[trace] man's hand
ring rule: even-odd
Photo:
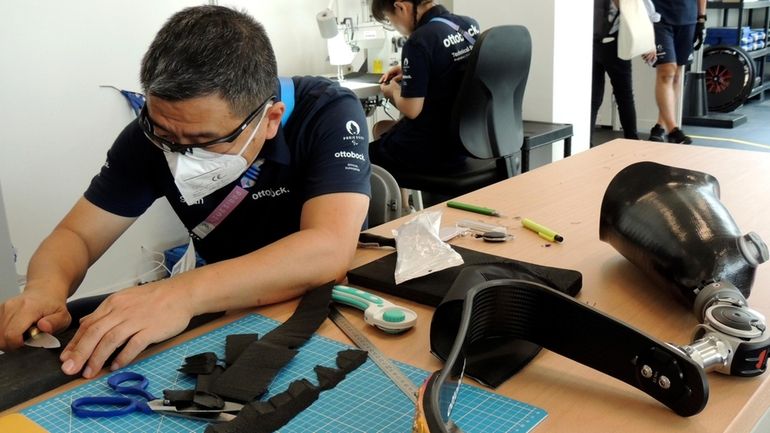
[[[696,24],[694,36],[693,41],[693,48],[695,52],[700,49],[703,44],[705,36],[705,20],[699,19]]]
[[[29,329],[32,325],[36,325],[41,331],[48,333],[55,333],[65,329],[70,325],[71,317],[66,307],[65,299],[59,299],[42,290],[27,290],[21,294],[8,300],[0,306],[0,349],[9,350],[18,348],[23,345],[23,333]]]
[[[398,94],[400,89],[400,76],[396,77],[385,83],[380,84],[380,89],[385,98],[393,102],[394,102],[394,95]]]
[[[402,74],[402,70],[400,65],[398,65],[393,67],[380,77],[379,84],[386,84],[390,83],[393,79],[400,81]]]
[[[645,63],[651,66],[653,66],[655,63],[657,59],[656,53],[655,49],[650,51],[642,54],[642,58]]]
[[[81,320],[80,327],[73,338],[60,355],[63,373],[70,375],[83,371],[83,377],[92,378],[99,372],[107,360],[120,346],[125,345],[109,367],[114,371],[128,364],[150,344],[162,341],[178,334],[185,329],[193,315],[185,296],[175,295],[174,278],[123,290],[110,296],[92,313]]]

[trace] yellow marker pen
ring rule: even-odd
[[[529,219],[525,218],[521,222],[524,227],[537,233],[541,237],[551,242],[558,242],[560,243],[564,241],[563,237],[554,231]]]

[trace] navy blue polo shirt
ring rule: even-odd
[[[247,254],[299,230],[302,205],[311,198],[330,193],[351,192],[370,195],[367,124],[360,102],[352,92],[324,78],[310,77],[295,77],[295,106],[292,115],[274,138],[266,141],[258,157],[266,158],[255,185],[249,188],[249,194],[219,226],[202,240],[195,240],[196,251],[209,263]],[[137,122],[133,121],[123,130],[107,153],[107,160],[86,191],[85,198],[95,205],[111,213],[127,217],[138,217],[157,199],[164,195],[189,232],[208,216],[232,190],[239,180],[218,190],[191,206],[186,204],[176,186],[162,151],[152,144],[144,135]],[[280,93],[276,80],[276,96]]]
[[[465,29],[475,40],[480,34],[478,22],[471,18],[452,14],[443,6],[437,5],[425,12],[405,44],[402,53],[402,67],[401,96],[406,98],[425,97],[422,112],[414,119],[402,118],[378,143],[393,159],[400,160],[405,165],[415,165],[427,169],[425,160],[431,161],[430,167],[439,168],[443,165],[455,165],[463,160],[459,138],[449,125],[456,95],[461,83],[472,47],[462,34]],[[431,20],[437,16],[459,25],[460,31],[455,31],[447,23]]]
[[[670,25],[688,25],[697,23],[697,0],[652,0],[656,10],[661,16],[661,22]]]

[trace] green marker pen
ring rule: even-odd
[[[480,214],[492,216],[499,217],[500,215],[496,210],[484,207],[463,203],[455,201],[448,201],[447,204],[448,207],[459,209]]]
[[[554,231],[529,219],[525,218],[521,221],[524,227],[537,233],[541,237],[551,242],[558,242],[560,243],[564,241],[563,236],[559,235]]]

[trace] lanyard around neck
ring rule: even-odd
[[[255,185],[260,173],[261,166],[265,160],[264,158],[258,158],[246,171],[242,176],[239,182],[209,216],[195,227],[191,232],[191,236],[199,241],[204,238],[212,231],[242,202],[248,194],[247,189]]]
[[[265,160],[264,158],[258,158],[246,171],[241,178],[240,181],[227,196],[206,219],[197,225],[190,233],[191,237],[198,240],[202,240],[222,222],[244,199],[248,194],[247,189],[255,185],[260,173],[260,169]],[[295,99],[294,84],[292,79],[288,77],[279,77],[279,81],[281,94],[281,101],[287,106],[282,118],[281,125],[284,126],[294,110]]]

